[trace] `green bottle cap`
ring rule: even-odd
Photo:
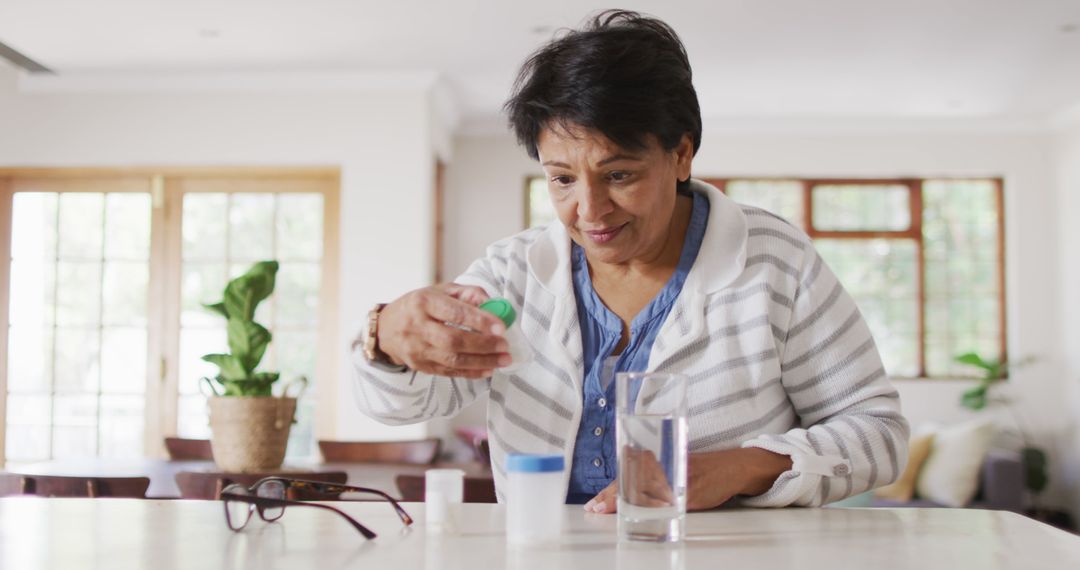
[[[503,321],[504,325],[508,328],[512,326],[516,319],[516,312],[510,302],[505,299],[499,298],[492,298],[481,304],[479,308],[488,312],[494,315]]]

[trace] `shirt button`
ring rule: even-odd
[[[595,458],[592,463],[596,467],[600,467],[604,464],[601,458]]]
[[[605,398],[601,397],[597,402],[598,406],[602,408],[606,407],[607,401]]]
[[[593,432],[595,436],[601,436],[603,432],[603,428],[598,426],[594,428]]]

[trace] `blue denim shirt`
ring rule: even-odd
[[[615,412],[615,384],[609,380],[605,390],[604,363],[617,345],[622,335],[622,322],[599,298],[594,290],[583,249],[575,243],[572,248],[572,274],[583,347],[584,362],[583,411],[575,443],[567,499],[567,504],[584,504],[611,483],[616,477]],[[653,343],[682,288],[703,241],[708,219],[709,203],[705,196],[694,192],[692,211],[679,262],[674,273],[661,291],[633,320],[630,327],[630,340],[611,368],[611,373],[646,370]]]

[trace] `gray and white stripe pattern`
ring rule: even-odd
[[[765,493],[742,502],[750,506],[822,505],[895,480],[906,461],[908,426],[867,327],[853,301],[803,233],[781,219],[756,208],[738,206],[711,187],[694,180],[692,190],[706,193],[711,205],[704,245],[680,297],[655,341],[648,369],[688,375],[691,453],[754,446],[791,456],[794,466]],[[497,372],[488,382],[445,378],[421,374],[383,372],[368,365],[359,350],[352,354],[356,402],[367,415],[389,424],[405,424],[453,414],[482,395],[489,394],[488,421],[495,478],[500,500],[506,497],[504,458],[509,452],[560,453],[570,462],[581,415],[582,395],[581,339],[569,274],[569,240],[556,223],[543,230],[531,230],[495,244],[456,281],[485,288],[489,295],[507,297],[520,307],[520,325],[537,357],[512,373]],[[723,248],[729,240],[720,230],[745,226],[739,258]],[[735,259],[745,260],[725,283],[710,282],[710,276],[727,271]]]

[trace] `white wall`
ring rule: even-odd
[[[371,304],[430,282],[432,261],[431,204],[434,127],[427,86],[408,86],[380,89],[330,87],[301,90],[236,86],[196,88],[177,93],[119,90],[95,85],[92,92],[22,92],[13,71],[0,67],[0,166],[336,166],[341,168],[340,328],[334,347],[339,365],[337,378],[317,380],[324,386],[330,381],[339,383],[336,410],[336,432],[319,435],[367,439],[419,437],[427,435],[428,426],[390,428],[361,417],[353,401],[344,352]]]
[[[1062,273],[1059,301],[1061,310],[1060,333],[1063,343],[1065,364],[1062,380],[1071,390],[1062,395],[1069,400],[1072,412],[1070,426],[1062,447],[1071,451],[1063,465],[1067,478],[1075,482],[1080,481],[1080,265],[1077,251],[1080,246],[1080,121],[1075,121],[1058,136],[1056,150],[1058,205],[1058,221],[1061,247],[1058,258]],[[1080,492],[1074,495],[1072,513],[1080,517]]]
[[[1045,497],[1061,505],[1080,495],[1080,476],[1064,469],[1080,455],[1080,449],[1069,446],[1067,432],[1075,429],[1068,418],[1080,412],[1080,407],[1061,398],[1067,387],[1061,331],[1061,271],[1065,253],[1064,242],[1058,235],[1053,156],[1055,140],[1048,134],[1018,132],[869,134],[854,132],[832,134],[724,132],[724,124],[706,122],[704,143],[694,163],[694,176],[830,176],[839,177],[942,176],[1002,176],[1006,183],[1006,239],[1009,349],[1012,356],[1038,355],[1037,363],[1016,373],[1006,389],[1018,399],[1022,415],[1053,455],[1052,484]],[[447,276],[461,272],[491,242],[520,230],[524,177],[541,171],[507,135],[459,136],[449,171],[449,198],[455,209],[447,212],[448,254],[445,269]],[[950,423],[969,415],[957,403],[966,381],[898,381],[904,410],[915,425],[929,422]],[[482,404],[465,412],[455,423],[483,423]],[[490,212],[507,212],[507,217],[496,217]]]

